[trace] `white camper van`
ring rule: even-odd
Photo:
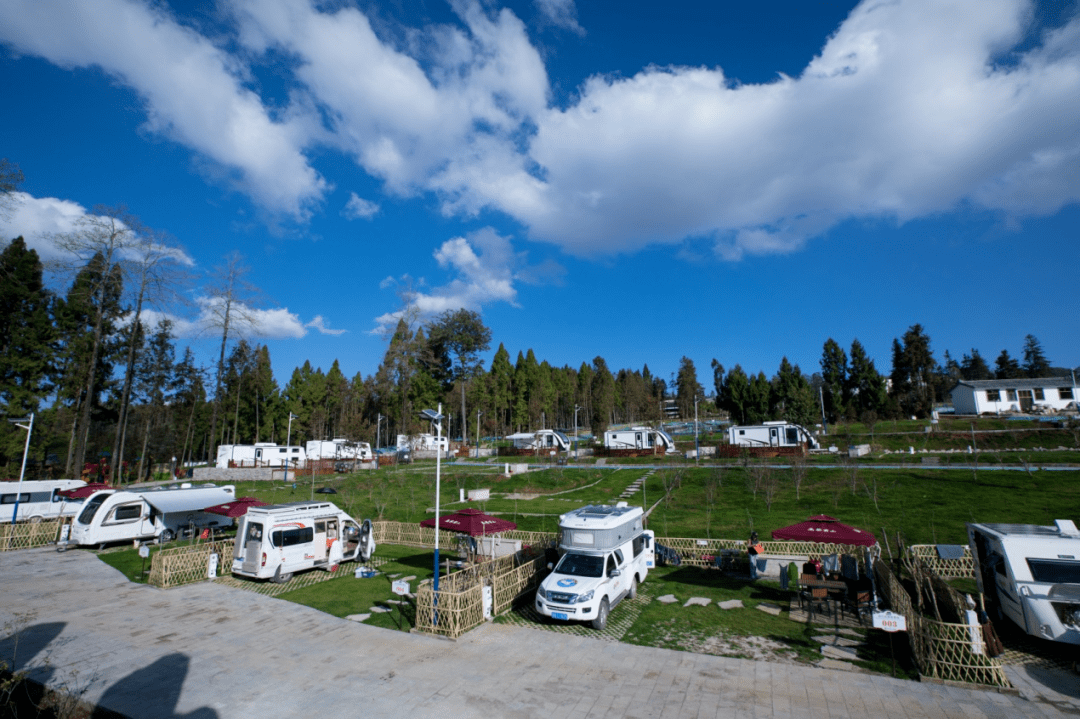
[[[548,451],[552,450],[559,451],[568,451],[570,447],[570,440],[564,433],[550,429],[544,429],[533,432],[525,432],[509,435],[505,438],[511,440],[515,449]]]
[[[14,516],[15,521],[38,521],[65,516],[72,516],[81,506],[83,500],[63,497],[59,492],[86,486],[83,480],[62,479],[60,480],[36,480],[19,482],[15,481],[0,482],[0,521],[10,522]],[[16,517],[16,503],[18,504]]]
[[[1056,520],[1054,526],[999,524],[968,524],[968,535],[980,590],[1000,615],[1006,616],[1032,636],[1059,642],[1080,645],[1080,531],[1072,520]]]
[[[800,425],[782,421],[769,421],[762,425],[740,426],[731,426],[727,432],[728,444],[737,446],[754,447],[798,447],[804,444],[809,448],[816,449],[820,447],[816,438],[805,428]]]
[[[189,485],[178,488],[159,488],[135,491],[103,490],[94,493],[85,501],[72,526],[70,541],[78,545],[103,545],[114,542],[154,539],[164,542],[205,529],[218,529],[232,526],[233,520],[222,516],[201,511],[209,507],[235,500],[235,490],[232,485],[217,487],[210,485],[195,487]]]
[[[614,450],[627,450],[642,449],[651,450],[657,447],[664,453],[668,454],[677,452],[673,438],[663,430],[641,426],[636,426],[618,430],[609,430],[604,433],[604,448]]]
[[[649,569],[655,566],[654,533],[643,529],[643,509],[621,502],[614,506],[590,505],[560,516],[560,545],[561,559],[538,589],[535,604],[537,611],[544,616],[563,621],[589,621],[595,629],[606,628],[609,611],[623,599],[636,597],[638,583],[645,580]]]
[[[215,467],[222,469],[229,468],[230,462],[239,467],[285,467],[287,461],[288,467],[304,467],[306,456],[304,448],[297,446],[283,446],[272,443],[260,443],[252,445],[219,445]]]
[[[268,579],[280,583],[288,581],[294,572],[317,568],[334,571],[341,562],[355,560],[368,561],[376,548],[370,519],[359,524],[331,502],[297,502],[286,504],[250,508],[241,519],[235,544],[232,572],[237,575],[252,578]]]
[[[374,457],[369,443],[365,442],[354,442],[341,438],[331,440],[316,440],[308,441],[305,448],[306,459],[316,460],[329,459],[352,461],[369,461]]]
[[[397,435],[397,449],[400,450],[406,449],[414,451],[432,451],[438,449],[444,452],[449,450],[449,439],[444,436],[439,438],[434,435],[425,433],[416,435],[407,435],[401,434]]]

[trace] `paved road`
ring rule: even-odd
[[[450,719],[460,717],[560,718],[839,717],[948,717],[957,719],[1063,716],[1053,705],[986,691],[960,689],[808,667],[759,662],[640,647],[502,625],[484,625],[456,642],[394,632],[341,620],[311,609],[246,591],[205,583],[166,591],[131,584],[88,552],[58,553],[45,549],[0,554],[0,623],[21,625],[16,664],[43,682],[85,689],[86,699],[133,717],[403,717]],[[11,639],[0,642],[0,656],[11,656]],[[21,622],[16,615],[31,611],[34,617]]]

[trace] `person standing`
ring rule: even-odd
[[[758,577],[758,558],[763,552],[763,546],[759,541],[757,531],[752,531],[747,544],[750,563],[750,579],[755,581]]]

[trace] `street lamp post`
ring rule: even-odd
[[[481,410],[477,410],[476,432],[477,432],[476,458],[479,459],[480,432],[480,418],[482,414]]]
[[[28,432],[24,448],[24,453],[21,466],[18,488],[16,494],[12,519],[12,524],[16,524],[19,501],[22,495],[21,491],[24,479],[26,463],[34,419],[34,413],[31,413],[30,417],[20,419],[8,420],[20,428],[24,429]],[[18,424],[21,422],[28,422],[28,424]]]
[[[699,456],[700,452],[699,443],[698,416],[698,409],[699,397],[695,394],[694,402],[695,412],[695,463],[699,463]]]
[[[578,457],[578,413],[582,408],[582,407],[575,405],[574,412],[574,428],[575,432],[574,443],[574,454],[575,462]]]
[[[377,414],[377,429],[376,450],[377,453],[381,445],[380,441],[381,437],[381,423],[384,418],[381,414]]]
[[[435,603],[437,604],[439,585],[440,566],[439,547],[439,529],[441,478],[441,466],[440,461],[441,453],[437,451],[436,458],[435,528],[434,559],[434,581]],[[441,402],[437,411],[426,409],[421,412],[421,416],[434,424],[437,432],[436,443],[437,448],[442,436],[442,422],[443,418]]]
[[[286,448],[286,456],[284,466],[284,481],[288,483],[288,470],[290,455],[289,451],[291,439],[291,421],[297,417],[290,411],[288,424]]]

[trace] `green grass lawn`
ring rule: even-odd
[[[131,548],[97,553],[100,560],[120,571],[130,581],[138,583],[146,583],[150,570],[153,556],[160,548],[156,546],[147,545],[151,555],[145,559],[139,556],[137,549]]]

